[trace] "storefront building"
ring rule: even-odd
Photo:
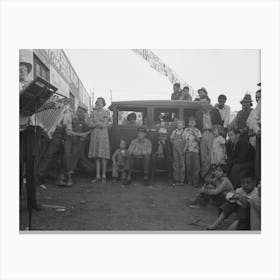
[[[80,103],[85,108],[90,112],[91,108],[91,98],[89,94],[82,83],[70,62],[65,53],[62,49],[20,49],[19,52],[19,60],[31,63],[33,67],[32,71],[33,70],[30,74],[29,79],[31,80],[39,76],[53,84],[57,89],[58,96],[62,97],[66,97],[71,99],[70,105],[74,111]]]

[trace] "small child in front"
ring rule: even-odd
[[[183,135],[184,133],[184,121],[178,119],[177,123],[177,127],[171,134],[170,139],[173,146],[173,163],[174,177],[175,185],[181,186],[184,185],[185,175],[185,160],[183,151],[184,149],[185,143]]]
[[[185,146],[183,152],[186,156],[186,162],[187,174],[188,184],[195,186],[193,187],[198,187],[199,183],[200,164],[199,149],[199,144],[202,136],[200,130],[195,127],[196,125],[196,120],[194,117],[190,117],[188,121],[188,126],[184,131],[183,137],[184,137],[185,142]]]
[[[112,182],[115,183],[118,181],[119,172],[121,172],[121,182],[124,183],[126,179],[126,174],[128,167],[128,152],[126,142],[125,140],[120,140],[120,144],[119,147],[114,153],[112,157]]]
[[[255,179],[251,174],[243,174],[241,180],[241,188],[236,189],[235,192],[229,192],[226,196],[226,201],[220,208],[221,211],[219,216],[214,223],[207,227],[207,229],[214,230],[228,217],[234,212],[236,213],[236,217],[232,224],[228,228],[228,230],[250,230],[250,200],[257,195],[258,189],[257,191]]]

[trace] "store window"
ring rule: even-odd
[[[48,67],[35,55],[34,56],[34,78],[39,76],[40,77],[48,81],[50,80],[50,71]]]

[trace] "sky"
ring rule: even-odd
[[[167,78],[150,67],[148,63],[129,49],[119,50],[73,50],[66,49],[65,51],[83,84],[90,93],[94,90],[94,98],[101,96],[106,99],[108,105],[110,102],[110,90],[112,93],[112,101],[133,100],[169,100],[172,92],[172,85]],[[225,94],[227,97],[227,104],[231,106],[233,112],[241,109],[240,101],[248,90],[252,95],[253,100],[258,87],[255,85],[260,82],[260,50],[254,50],[164,50],[151,50],[196,90],[202,87],[206,88],[213,104],[217,103],[217,98],[219,94]]]

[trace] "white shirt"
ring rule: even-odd
[[[248,128],[253,130],[256,135],[260,129],[261,117],[261,100],[259,100],[255,109],[252,110],[247,120],[247,124]]]
[[[224,127],[227,128],[230,120],[230,114],[231,110],[230,106],[226,105],[221,109],[219,107],[217,103],[215,106],[215,108],[219,111],[221,118],[224,123]]]

